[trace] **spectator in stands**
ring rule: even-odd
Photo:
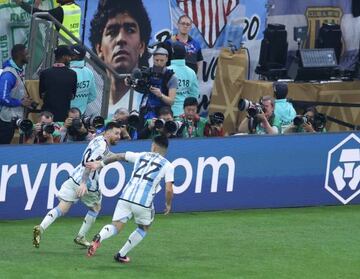
[[[288,87],[287,83],[283,82],[275,82],[274,81],[273,86],[275,101],[275,107],[274,114],[278,117],[280,121],[281,129],[283,131],[290,125],[291,125],[293,120],[296,115],[296,112],[292,104],[288,102],[286,98],[288,93]]]
[[[24,81],[24,65],[28,63],[28,52],[24,44],[15,44],[11,51],[11,58],[3,63],[3,71],[0,77],[0,144],[9,144],[14,136],[15,128],[12,122],[12,118],[25,118],[24,108],[31,108],[32,101],[30,97],[27,96]]]
[[[76,44],[69,47],[73,54],[72,59],[70,63],[70,68],[76,72],[77,76],[77,89],[75,97],[71,102],[70,106],[79,108],[82,114],[85,112],[87,105],[96,99],[96,91],[95,80],[93,72],[85,64],[85,59],[86,51],[82,45]]]
[[[139,133],[139,139],[151,139],[161,134],[166,136],[169,138],[173,138],[181,136],[177,134],[180,124],[174,121],[173,113],[170,106],[164,106],[159,109],[158,116],[157,118],[149,119],[146,122],[143,129]]]
[[[114,69],[118,74],[126,74],[131,73],[136,68],[140,66],[148,66],[148,61],[149,55],[147,49],[148,44],[151,34],[151,23],[146,10],[141,0],[100,0],[94,17],[91,22],[90,37],[89,39],[94,50],[103,61]],[[112,116],[117,108],[126,108],[139,110],[142,95],[135,91],[131,99],[130,87],[126,85],[124,79],[117,79],[108,71],[111,82],[108,116]]]
[[[225,135],[225,131],[223,127],[224,120],[225,118],[223,113],[219,112],[213,112],[215,113],[209,115],[209,120],[206,126],[205,125],[204,135],[207,137],[224,137]]]
[[[56,48],[54,52],[55,56],[55,64],[50,68],[46,69],[40,73],[39,80],[39,88],[40,98],[42,98],[44,103],[42,109],[54,113],[54,121],[59,122],[64,122],[70,107],[70,102],[75,96],[77,88],[77,77],[76,72],[68,68],[71,60],[72,53],[68,46],[62,45]]]
[[[262,134],[277,134],[281,133],[281,128],[280,121],[274,112],[274,98],[270,96],[263,96],[260,101],[261,111],[254,116],[256,117],[251,117],[248,115],[240,124],[238,130],[239,133]]]
[[[25,135],[25,139],[24,142],[28,144],[54,143],[59,143],[60,141],[60,126],[56,123],[53,122],[53,116],[52,112],[44,111],[40,113],[40,114],[38,123],[35,124],[32,133],[29,135]]]
[[[200,117],[197,113],[198,100],[194,97],[187,97],[184,102],[184,114],[180,115],[176,120],[181,121],[181,126],[178,133],[182,135],[183,138],[202,137],[204,136],[204,130],[207,123],[207,119]]]
[[[188,97],[194,97],[198,99],[199,95],[199,87],[197,78],[195,73],[190,67],[186,66],[185,61],[186,51],[184,46],[180,43],[174,43],[172,50],[173,54],[171,64],[168,68],[174,71],[176,76],[178,80],[178,85],[176,91],[176,96],[174,102],[172,106],[172,110],[175,116],[176,117],[184,113],[184,107],[183,109],[184,100]]]
[[[81,8],[76,4],[74,0],[57,0],[57,3],[61,5],[51,10],[42,10],[37,8],[36,5],[33,7],[28,3],[27,3],[22,0],[14,0],[18,5],[27,12],[30,13],[43,12],[47,12],[51,15],[77,38],[80,39],[81,15]],[[58,27],[56,27],[60,34],[71,42],[73,41],[65,32]],[[46,17],[42,17],[46,19]]]
[[[192,21],[190,17],[186,15],[181,15],[178,20],[178,34],[174,35],[169,39],[165,42],[170,46],[177,42],[183,44],[186,50],[186,56],[185,58],[187,66],[194,70],[195,73],[201,73],[201,68],[203,57],[200,44],[194,39],[189,35],[192,25]]]
[[[326,128],[325,127],[326,123],[326,119],[325,115],[318,112],[316,108],[317,107],[310,107],[305,110],[305,111],[303,115],[297,115],[294,119],[292,125],[288,126],[284,131],[284,133],[307,133],[326,132]]]
[[[140,88],[137,90],[143,92],[143,95],[140,108],[140,125],[143,126],[144,122],[141,121],[155,118],[158,114],[160,108],[164,106],[171,106],[174,102],[176,91],[178,81],[174,74],[174,71],[170,70],[166,68],[166,63],[168,59],[168,53],[166,49],[162,48],[157,48],[154,53],[153,56],[154,65],[149,70],[151,74],[150,75],[149,83],[150,87],[146,86],[140,90]]]
[[[69,109],[66,120],[65,121],[62,126],[60,130],[61,136],[61,142],[69,142],[84,141],[89,140],[88,136],[89,136],[88,130],[85,128],[84,124],[81,119],[82,115],[79,109],[75,107]]]

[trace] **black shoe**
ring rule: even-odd
[[[130,258],[127,256],[122,257],[121,258],[120,253],[116,253],[118,254],[114,255],[114,260],[121,263],[128,263],[130,262]]]

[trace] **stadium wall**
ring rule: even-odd
[[[359,203],[360,157],[360,132],[313,135],[264,136],[242,136],[223,138],[181,140],[172,140],[168,158],[176,166],[173,211],[178,212],[257,208],[269,208],[353,204]],[[80,161],[86,144],[65,144],[63,145],[25,145],[0,147],[0,219],[21,219],[42,216],[57,203],[55,195],[68,174]],[[108,166],[101,173],[100,184],[104,197],[102,215],[109,215],[113,212],[119,193],[131,175],[132,165],[128,163],[116,163]],[[151,141],[136,141],[132,142],[122,142],[112,148],[113,152],[136,151],[145,151],[150,149]],[[164,208],[164,188],[155,198],[156,211],[161,212]],[[71,216],[84,215],[86,208],[78,203],[69,211]]]

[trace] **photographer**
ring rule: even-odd
[[[204,136],[204,130],[207,123],[207,119],[200,117],[197,113],[197,109],[198,103],[196,97],[187,97],[184,101],[184,114],[180,115],[176,120],[180,121],[182,125],[181,126],[178,132],[183,138],[202,137]]]
[[[254,104],[247,100],[242,99],[239,103],[239,109],[242,111],[247,110],[248,115],[240,124],[238,130],[239,133],[260,134],[278,134],[281,132],[281,128],[280,121],[274,113],[274,98],[270,96],[263,96],[261,99],[259,104]]]
[[[150,139],[161,134],[167,136],[165,137],[171,138],[178,137],[177,132],[179,127],[179,123],[175,122],[173,118],[173,112],[169,106],[165,106],[160,109],[158,118],[148,119],[145,124],[145,126],[139,133],[139,139]]]
[[[139,120],[138,112],[137,111],[133,111],[129,114],[128,110],[124,108],[120,108],[115,111],[113,118],[112,117],[111,121],[116,122],[120,124],[121,136],[120,134],[121,139],[130,140],[134,140],[138,139],[138,135],[137,128]]]
[[[223,128],[223,124],[225,117],[224,119],[224,114],[220,112],[216,112],[214,113],[209,115],[209,123],[207,123],[205,127],[204,134],[207,137],[223,137],[225,136],[225,132]]]
[[[11,58],[3,63],[3,71],[0,76],[0,144],[10,144],[15,132],[15,128],[11,121],[12,117],[25,118],[24,108],[31,108],[32,101],[31,98],[26,96],[26,88],[23,80],[24,76],[24,65],[28,63],[28,51],[24,44],[18,44],[13,46],[11,53]]]
[[[24,133],[24,143],[31,144],[54,143],[60,143],[60,129],[59,125],[53,122],[53,116],[52,112],[44,111],[40,113],[40,114],[38,123],[35,124],[30,134]]]
[[[75,107],[72,107],[68,112],[67,117],[60,130],[61,136],[61,138],[60,142],[68,142],[85,141],[89,139],[88,137],[89,135],[88,131],[84,125],[84,124],[81,118],[81,113],[79,109]]]
[[[319,113],[315,107],[310,107],[305,110],[305,111],[303,115],[298,115],[294,118],[293,123],[293,124],[288,127],[284,130],[284,133],[309,133],[326,132],[325,126],[326,124],[326,116],[323,114]]]
[[[147,72],[142,74],[144,76],[146,85],[145,88],[138,88],[135,86],[136,90],[143,93],[140,108],[140,120],[143,121],[156,117],[160,108],[166,105],[171,106],[174,102],[176,94],[177,83],[177,79],[175,76],[173,71],[168,69],[165,67],[168,60],[168,53],[166,49],[162,48],[157,48],[153,55],[153,59],[154,67],[149,68]]]

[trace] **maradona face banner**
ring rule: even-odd
[[[180,140],[171,140],[167,157],[175,167],[175,173],[173,211],[178,212],[256,208],[269,208],[328,205],[360,204],[360,133],[325,134],[276,136],[242,136],[223,138]],[[57,205],[56,194],[73,169],[80,163],[86,144],[34,145],[0,146],[0,219],[18,219],[43,216],[51,208]],[[103,194],[102,214],[108,215],[112,214],[121,191],[129,179],[133,168],[133,164],[116,162],[105,167],[100,174],[99,184]],[[135,141],[133,142],[122,142],[110,149],[114,152],[123,152],[128,151],[141,152],[150,150],[151,141]],[[164,188],[155,197],[155,207],[158,213],[164,210]],[[86,209],[80,205],[75,205],[69,213],[74,216],[83,215]],[[161,182],[162,189],[165,183]]]

